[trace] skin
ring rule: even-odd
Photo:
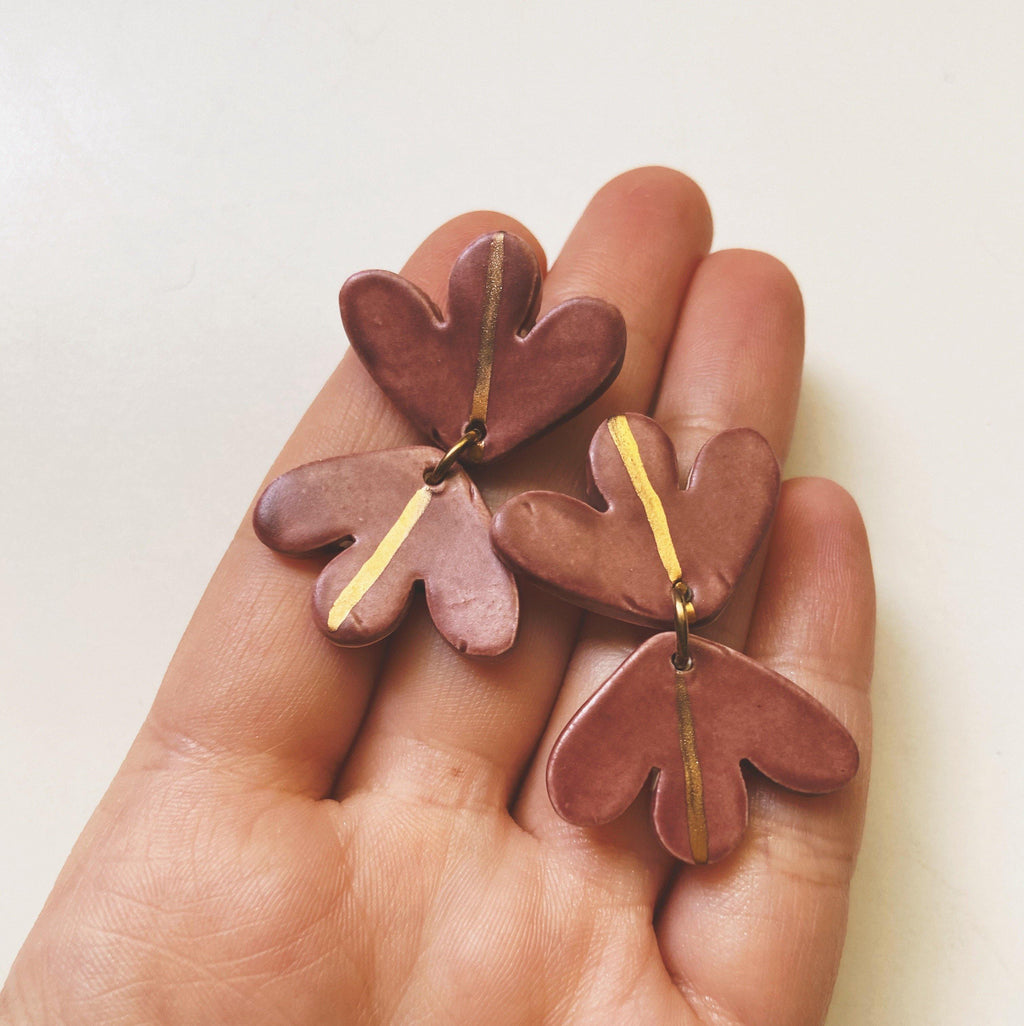
[[[320,564],[281,557],[257,543],[247,515],[194,615],[138,738],[74,849],[0,996],[2,1023],[309,1024],[313,1023],[804,1024],[823,1020],[837,969],[847,917],[848,889],[862,827],[870,751],[869,685],[873,647],[873,586],[866,535],[854,501],[831,481],[803,478],[785,483],[772,534],[724,615],[705,632],[792,678],[840,717],[861,746],[861,770],[853,783],[834,796],[793,796],[751,773],[751,822],[741,846],[719,865],[682,869],[656,844],[645,795],[618,821],[597,830],[566,825],[551,809],[543,784],[547,753],[566,720],[644,636],[639,630],[579,612],[524,587],[519,644],[506,656],[489,660],[461,658],[438,637],[419,601],[388,643],[358,650],[335,649],[317,633],[308,614],[309,591]],[[629,329],[628,354],[620,377],[596,405],[504,464],[477,475],[491,506],[528,487],[582,491],[587,443],[601,419],[624,410],[650,411],[671,434],[684,470],[709,434],[735,426],[755,426],[783,458],[793,429],[802,361],[804,316],[798,286],[778,260],[749,250],[709,253],[712,220],[699,187],[673,170],[646,167],[611,180],[591,201],[546,278],[543,309],[579,293],[603,297],[621,308]],[[419,441],[349,353],[325,385],[267,478],[311,459]],[[423,243],[402,272],[442,304],[449,267],[465,244],[483,232],[507,228],[539,247],[523,227],[500,213],[476,212],[452,220]]]

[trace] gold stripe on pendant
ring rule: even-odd
[[[491,242],[485,281],[485,300],[480,332],[476,383],[472,401],[471,420],[482,425],[486,424],[493,366],[497,317],[503,285],[504,232],[494,234]]]
[[[683,581],[683,574],[672,538],[663,504],[648,475],[634,435],[625,416],[619,415],[608,420],[609,431],[636,493],[642,505],[656,545],[659,557],[672,584]],[[686,681],[687,671],[676,669],[676,700],[679,743],[684,769],[688,832],[691,851],[695,864],[705,864],[708,860],[708,834],[704,800],[703,775],[696,747],[696,738]]]
[[[413,494],[395,522],[378,544],[374,551],[341,592],[329,611],[327,626],[330,631],[337,630],[356,605],[380,577],[429,505],[433,493],[430,487],[425,485]]]
[[[695,863],[704,865],[708,860],[708,833],[705,809],[702,771],[696,749],[696,736],[685,678],[687,672],[676,669],[676,700],[680,749],[684,766],[688,832],[691,851]]]
[[[655,541],[660,559],[672,583],[682,579],[683,575],[672,539],[663,505],[647,474],[635,437],[625,415],[618,415],[608,420],[608,428],[638,497],[642,504]]]

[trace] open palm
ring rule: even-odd
[[[279,556],[257,542],[247,517],[198,608],[134,747],[73,852],[0,997],[0,1016],[9,1023],[180,1023],[757,1024],[815,1023],[824,1017],[838,962],[867,783],[873,592],[866,538],[854,502],[829,481],[787,481],[770,540],[710,635],[748,653],[810,691],[846,723],[861,746],[861,773],[847,790],[827,797],[801,798],[750,774],[750,826],[737,851],[716,866],[680,869],[653,838],[646,795],[607,828],[583,829],[560,821],[547,800],[543,772],[549,749],[564,723],[645,635],[644,631],[578,612],[524,586],[519,641],[508,654],[491,660],[462,657],[437,636],[420,601],[389,642],[361,650],[337,650],[319,635],[309,616],[309,590],[322,564]],[[587,443],[601,418],[625,411],[651,411],[674,439],[685,471],[704,440],[730,426],[755,426],[784,456],[795,416],[802,358],[802,308],[798,289],[783,265],[757,252],[725,251],[708,256],[712,223],[702,194],[687,178],[665,169],[642,169],[616,178],[594,197],[546,278],[542,312],[575,295],[594,295],[616,304],[629,326],[626,362],[617,381],[592,408],[499,466],[474,473],[491,506],[529,487],[583,493]],[[302,421],[272,473],[318,458],[419,442],[349,353]],[[443,306],[449,269],[464,245],[482,233],[506,228],[535,244],[523,227],[501,215],[479,212],[456,218],[428,238],[402,272]]]

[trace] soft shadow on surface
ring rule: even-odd
[[[906,607],[890,568],[879,563],[879,554],[888,548],[881,537],[899,518],[880,506],[886,475],[878,471],[889,452],[879,452],[878,432],[866,431],[856,396],[828,388],[812,372],[805,376],[798,421],[785,476],[817,475],[836,479],[860,501],[873,547],[879,604],[873,689],[874,741],[866,828],[853,884],[847,940],[827,1026],[870,1026],[927,1021],[927,1010],[915,1006],[915,996],[938,989],[922,938],[933,929],[936,882],[923,864],[922,839],[930,837],[930,794],[945,771],[926,741],[930,686],[924,678],[925,654],[914,649],[922,643],[905,618]]]
[[[823,476],[837,481],[852,492],[856,491],[856,478],[865,460],[862,437],[859,432],[861,424],[853,397],[824,384],[813,369],[805,369],[801,389],[800,403],[790,451],[784,469],[784,477]]]
[[[932,920],[935,883],[914,853],[915,839],[928,835],[927,803],[914,798],[941,774],[941,767],[928,766],[926,757],[916,761],[907,747],[914,745],[927,695],[924,682],[915,676],[915,658],[890,596],[880,595],[873,696],[874,738],[868,809],[862,847],[853,883],[847,940],[833,1001],[827,1021],[828,1026],[862,1026],[915,1021],[912,996],[933,985],[932,970],[918,954],[916,941]]]

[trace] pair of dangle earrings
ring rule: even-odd
[[[795,684],[740,653],[690,633],[718,616],[768,530],[779,493],[780,469],[768,442],[753,429],[730,429],[711,438],[699,452],[682,489],[673,442],[653,420],[634,412],[613,416],[598,428],[589,450],[590,503],[553,492],[527,492],[504,503],[492,519],[467,469],[493,462],[578,412],[607,390],[623,363],[627,332],[620,312],[592,296],[569,299],[536,321],[542,278],[528,244],[507,232],[476,238],[459,256],[451,272],[447,321],[422,291],[396,274],[376,270],[357,273],[340,290],[341,316],[352,347],[389,400],[434,444],[341,456],[300,466],[270,483],[253,513],[256,535],[272,549],[293,555],[333,553],[313,588],[313,615],[322,632],[335,644],[361,647],[394,631],[409,606],[416,581],[422,581],[430,617],[446,640],[468,656],[498,656],[514,644],[518,618],[517,574],[581,608],[660,631],[640,645],[578,711],[555,742],[547,768],[548,794],[559,816],[579,826],[606,823],[624,813],[653,773],[652,819],[661,844],[677,858],[697,864],[720,860],[739,843],[748,816],[744,761],[784,787],[803,793],[825,793],[841,787],[857,772],[858,748],[836,717]]]

